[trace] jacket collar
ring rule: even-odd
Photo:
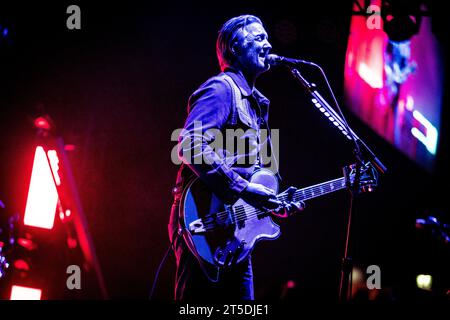
[[[252,89],[243,75],[242,72],[232,67],[227,67],[224,72],[225,73],[231,77],[240,90],[242,95],[245,97],[253,96],[256,100],[258,104],[266,106],[268,106],[270,102],[266,97],[255,88]]]

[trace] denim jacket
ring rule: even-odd
[[[242,73],[229,67],[223,72],[209,79],[203,84],[190,96],[188,104],[188,115],[178,142],[179,157],[183,162],[178,173],[176,186],[174,190],[174,194],[181,194],[185,185],[191,178],[196,176],[200,177],[211,190],[225,202],[234,202],[249,183],[248,180],[255,169],[261,166],[259,155],[262,145],[271,149],[268,123],[269,100],[261,94],[258,90],[250,88]],[[267,129],[265,136],[260,135],[260,129]],[[234,144],[232,148],[227,147],[233,142]],[[234,134],[236,138],[229,138]]]

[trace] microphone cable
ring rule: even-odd
[[[177,228],[177,231],[176,229],[172,238],[173,239],[170,243],[158,267],[155,275],[152,287],[150,291],[149,298],[149,300],[152,300],[156,287],[157,282],[161,269],[169,254],[171,250],[175,251],[174,246],[174,244],[177,239],[180,235]]]

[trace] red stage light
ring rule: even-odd
[[[64,150],[67,151],[74,151],[76,148],[76,146],[72,144],[67,144],[64,146]]]
[[[10,301],[11,300],[41,300],[42,290],[40,289],[21,286],[13,285],[11,291]]]
[[[53,176],[48,160],[44,150],[40,145],[36,149],[30,184],[25,212],[24,219],[24,225],[33,226],[48,229],[52,229],[53,227],[57,203],[58,199],[58,195],[55,183],[59,181],[59,177],[57,175]],[[51,154],[50,152],[49,157],[50,159],[54,158]],[[52,168],[56,171],[53,164]]]
[[[292,289],[296,287],[296,282],[294,280],[290,280],[286,283],[286,287],[289,289]]]
[[[23,271],[28,271],[30,270],[30,266],[29,265],[25,260],[19,259],[20,260],[15,260],[13,264],[16,269]]]
[[[31,239],[23,238],[19,238],[17,242],[19,242],[17,243],[26,249],[31,251],[36,249],[37,247],[37,246]]]
[[[39,117],[35,119],[34,122],[35,127],[39,129],[50,130],[51,128],[51,126],[48,120],[44,117]]]
[[[49,150],[47,153],[48,156],[55,181],[58,186],[61,184],[60,179],[58,172],[59,168],[59,159],[55,150]]]

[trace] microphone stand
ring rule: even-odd
[[[360,189],[360,179],[361,169],[364,164],[363,152],[380,173],[385,173],[387,169],[384,165],[358,136],[354,132],[348,125],[344,118],[339,115],[327,102],[320,94],[317,90],[315,84],[307,81],[302,75],[296,67],[288,66],[292,74],[306,89],[312,97],[312,101],[317,108],[354,144],[354,149],[355,163],[352,167],[355,171],[353,183],[350,178],[350,171],[348,167],[344,167],[344,176],[346,179],[346,184],[350,194],[350,203],[348,215],[344,256],[342,259],[340,284],[339,293],[339,301],[344,302],[351,299],[352,279],[352,271],[353,267],[352,260],[349,254],[352,217],[354,216],[354,211],[355,199]],[[326,79],[324,72],[318,65],[309,62],[306,64],[318,67]],[[335,99],[336,106],[339,107]],[[333,95],[331,88],[329,89]]]

